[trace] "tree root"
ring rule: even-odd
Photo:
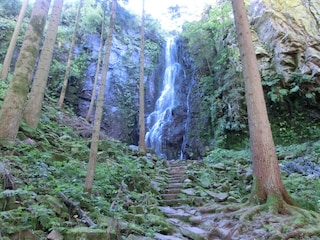
[[[293,231],[287,234],[282,238],[284,239],[290,239],[294,238],[305,239],[307,237],[315,237],[320,235],[320,227],[312,227],[314,228],[305,229],[301,229]]]
[[[80,208],[69,199],[64,193],[60,192],[59,191],[59,196],[67,206],[72,208],[72,209],[77,211],[77,212],[84,220],[89,227],[93,227],[96,226],[96,225],[86,213],[85,211]]]
[[[248,205],[246,202],[245,204],[241,204],[227,205],[222,205],[216,204],[218,205],[212,205],[205,207],[203,207],[199,208],[199,212],[203,214],[214,213],[221,213],[221,212],[225,213],[234,212],[242,209]]]
[[[204,214],[209,213],[207,218],[213,221],[212,229],[210,231],[212,236],[223,236],[223,239],[232,239],[232,237],[239,237],[243,239],[309,239],[313,237],[320,236],[320,213],[303,209],[295,206],[289,205],[284,201],[282,202],[270,203],[270,202],[260,205],[241,204],[217,206],[212,206],[200,209],[201,213]],[[222,224],[227,222],[230,226]],[[255,235],[252,235],[253,231]]]
[[[258,206],[254,206],[246,207],[248,208],[241,210],[244,212],[241,216],[240,219],[241,221],[245,221],[252,220],[254,215],[255,215],[267,209],[266,205],[256,205]]]

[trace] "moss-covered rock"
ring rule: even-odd
[[[108,233],[111,235],[109,239],[109,237],[107,231],[104,229],[94,229],[86,227],[77,227],[79,228],[74,228],[67,231],[64,235],[64,239],[67,240],[85,240],[112,239],[116,239],[116,235],[115,232],[111,233]]]

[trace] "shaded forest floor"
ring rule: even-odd
[[[83,196],[83,188],[89,154],[90,138],[92,126],[68,110],[60,110],[48,101],[44,108],[39,129],[34,131],[23,124],[19,132],[19,140],[12,144],[0,147],[0,204],[1,210],[0,239],[57,239],[61,236],[67,239],[246,239],[320,239],[319,229],[320,187],[320,141],[294,145],[277,147],[283,180],[287,189],[300,206],[307,210],[298,215],[282,215],[274,214],[265,209],[258,209],[253,206],[244,206],[251,191],[252,172],[248,150],[237,151],[222,149],[215,149],[207,154],[203,161],[167,161],[158,158],[151,153],[141,154],[136,148],[108,138],[102,132],[92,198],[88,199]],[[248,211],[256,214],[243,217]]]

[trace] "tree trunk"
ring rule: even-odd
[[[97,64],[94,81],[93,88],[90,105],[89,108],[86,118],[87,121],[90,121],[91,116],[94,105],[96,95],[96,91],[100,70],[101,58],[103,50],[103,45],[104,39],[103,34],[104,36],[105,20],[105,11],[103,14],[103,18],[101,26],[100,44],[99,49]]]
[[[40,56],[38,65],[33,82],[26,108],[25,107],[24,114],[24,118],[29,125],[36,129],[40,118],[42,103],[44,96],[48,78],[50,66],[52,61],[52,57],[58,28],[64,0],[55,0],[53,5],[52,12],[49,23],[47,33]]]
[[[89,197],[91,196],[92,188],[93,184],[94,174],[96,163],[97,158],[98,144],[100,132],[100,127],[101,123],[104,98],[106,84],[110,53],[111,49],[113,33],[115,22],[116,12],[117,0],[113,0],[108,33],[106,41],[106,51],[103,63],[102,73],[101,74],[101,83],[99,89],[99,93],[97,101],[96,111],[95,114],[93,131],[90,151],[90,155],[84,190],[85,194]]]
[[[246,13],[244,2],[243,0],[232,0],[232,3],[239,46],[241,59],[243,67],[243,74],[245,85],[246,100],[247,106],[249,126],[250,140],[251,155],[253,166],[254,181],[251,200],[256,201],[260,203],[264,203],[269,200],[276,199],[281,199],[292,205],[293,202],[286,192],[281,179],[279,166],[267,112],[258,65],[252,41],[250,28]]]
[[[145,105],[144,100],[145,96],[144,91],[144,46],[145,48],[144,39],[144,0],[142,0],[142,13],[141,34],[141,39],[140,60],[140,72],[139,93],[139,104],[140,102],[139,109],[139,147],[140,151],[144,152],[146,151],[145,138],[145,124],[144,109]]]
[[[29,0],[24,0],[18,17],[14,31],[5,57],[2,68],[1,72],[1,76],[0,76],[2,80],[7,80],[8,75],[13,54],[16,44],[19,33],[28,4]]]
[[[7,140],[14,140],[17,135],[26,101],[29,90],[29,85],[31,81],[34,68],[38,54],[45,24],[51,0],[36,0],[29,24],[25,36],[16,65],[13,75],[13,77],[8,88],[0,113],[0,139]]]
[[[77,29],[79,24],[80,14],[83,2],[83,0],[80,0],[78,7],[75,23],[72,39],[67,61],[66,70],[63,82],[63,84],[59,99],[58,104],[59,107],[62,107],[65,97],[68,83],[69,75],[70,75],[71,65],[73,55],[75,44],[77,33]]]

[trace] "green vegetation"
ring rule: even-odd
[[[89,155],[89,140],[79,136],[91,131],[91,127],[82,120],[77,119],[70,111],[62,111],[54,107],[54,103],[46,102],[39,129],[35,132],[28,129],[27,125],[22,125],[19,135],[20,141],[13,145],[1,146],[1,154],[0,175],[3,180],[0,191],[1,219],[0,232],[1,236],[10,236],[23,230],[30,229],[36,230],[40,236],[54,229],[63,233],[71,228],[85,226],[83,218],[77,212],[78,207],[83,209],[97,226],[105,228],[116,222],[127,225],[120,234],[141,233],[151,236],[155,232],[170,231],[170,226],[164,222],[163,217],[157,208],[159,199],[160,189],[152,184],[150,180],[155,178],[156,173],[155,169],[162,166],[163,162],[151,155],[147,156],[140,156],[138,152],[132,150],[125,145],[112,139],[101,141],[99,147],[99,155],[92,198],[87,199],[82,195],[87,162]],[[61,193],[76,205],[76,209],[68,208],[61,198]],[[160,182],[159,186],[165,182]]]
[[[102,135],[99,145],[98,160],[95,175],[94,188],[90,199],[83,196],[83,189],[90,149],[92,126],[74,114],[72,108],[62,110],[55,107],[56,102],[54,98],[59,95],[68,49],[68,43],[77,6],[71,5],[65,7],[62,25],[59,30],[53,61],[50,72],[49,90],[46,96],[39,128],[35,131],[23,123],[18,134],[19,139],[11,145],[0,144],[0,218],[0,237],[12,237],[16,234],[32,229],[41,240],[51,231],[56,230],[64,234],[68,233],[71,239],[80,239],[83,234],[92,234],[92,238],[126,239],[130,234],[152,237],[154,233],[170,233],[173,227],[165,218],[158,208],[166,181],[165,161],[150,154],[144,155],[120,142]],[[241,70],[232,24],[230,3],[225,3],[217,8],[208,9],[200,22],[185,23],[183,36],[188,43],[190,53],[194,58],[199,81],[199,87],[194,95],[200,96],[200,118],[204,120],[206,128],[200,127],[201,131],[193,134],[200,134],[202,139],[215,145],[215,149],[209,151],[200,165],[188,167],[186,187],[194,188],[197,195],[205,197],[207,201],[213,202],[227,196],[226,203],[245,203],[249,198],[252,181],[252,169],[248,147],[248,133]],[[319,86],[316,78],[293,72],[287,79],[271,70],[263,75],[263,84],[280,165],[284,166],[294,159],[303,158],[320,165],[320,121],[317,112],[319,108]],[[130,80],[110,79],[116,82],[114,90],[120,109],[111,109],[122,113],[122,119],[111,116],[105,121],[120,121],[128,136],[132,137],[137,125],[137,110],[134,104],[136,100],[133,94],[137,90],[138,66],[131,60],[138,55],[139,36],[130,34],[118,38],[129,46],[125,52],[125,65],[129,68]],[[310,210],[320,212],[320,179],[306,174],[298,173],[289,174],[282,170],[282,176],[286,188],[301,207]],[[78,102],[76,95],[80,88],[80,81],[86,70],[89,62],[94,62],[89,51],[85,47],[80,49],[72,65],[67,101],[73,105]],[[82,44],[88,29],[98,33],[101,26],[101,9],[89,4],[82,20],[78,42]],[[0,18],[0,60],[4,57],[10,34],[14,26],[13,21]],[[162,44],[158,39],[146,39],[146,50],[147,58],[150,63],[147,73],[154,67],[158,59]],[[131,14],[119,17],[116,31],[129,31],[122,26],[133,26],[137,29],[139,20]],[[156,33],[160,23],[148,17],[146,23],[150,32]],[[4,98],[7,83],[0,81],[0,107]],[[88,228],[88,218],[95,224]],[[4,5],[0,0],[0,16]],[[182,193],[181,198],[189,198],[188,194]],[[135,139],[125,139],[129,142],[135,142]],[[273,228],[272,223],[264,228]]]
[[[18,135],[20,140],[12,145],[1,146],[1,151],[0,175],[3,180],[0,189],[1,222],[0,227],[2,236],[11,236],[24,230],[33,229],[38,237],[42,239],[53,229],[69,236],[79,236],[86,233],[86,217],[79,215],[78,209],[82,209],[95,224],[95,234],[102,234],[99,229],[112,229],[109,235],[115,239],[124,239],[131,234],[143,235],[152,237],[155,232],[170,233],[173,227],[166,222],[159,208],[160,195],[166,184],[164,161],[150,154],[144,156],[120,142],[110,139],[101,140],[99,146],[99,154],[92,197],[88,199],[83,196],[83,187],[89,153],[89,147],[90,139],[81,137],[91,135],[91,126],[77,117],[68,109],[63,111],[55,107],[55,102],[46,101],[38,130],[34,131],[23,123]],[[217,148],[207,153],[203,164],[188,167],[187,174],[189,181],[184,181],[189,187],[193,187],[198,196],[205,196],[211,203],[213,199],[227,197],[226,203],[243,203],[249,198],[252,181],[252,172],[248,148],[240,151]],[[301,207],[319,212],[320,206],[319,179],[297,173],[289,175],[283,171],[283,179],[286,187]],[[287,146],[278,146],[277,150],[281,166],[296,158],[305,157],[320,165],[319,141],[305,143]],[[61,196],[65,196],[73,203],[73,207],[68,206]],[[1,97],[5,89],[1,89]]]
[[[220,6],[207,9],[201,21],[188,23],[184,27],[183,35],[188,42],[190,50],[190,54],[194,57],[198,76],[200,80],[199,91],[201,98],[201,118],[206,120],[208,128],[204,129],[201,133],[202,138],[208,142],[214,142],[215,146],[233,148],[234,141],[233,136],[241,132],[242,137],[246,130],[246,122],[243,84],[240,72],[239,61],[239,55],[235,38],[235,34],[233,26],[233,19],[230,17],[232,10],[229,2]],[[227,134],[230,130],[233,134]],[[246,146],[242,142],[241,147]]]
[[[226,192],[232,197],[229,197],[228,201],[233,202],[243,202],[247,201],[250,194],[252,181],[252,168],[250,158],[250,153],[249,149],[236,151],[236,150],[219,149],[219,148],[210,152],[204,159],[205,167],[198,173],[199,177],[200,185],[206,188],[211,188],[221,192]],[[320,179],[306,174],[297,173],[289,174],[282,170],[282,179],[287,190],[294,199],[302,208],[315,211],[320,211],[320,194],[319,190],[320,184]],[[313,162],[320,165],[320,153],[319,149],[320,141],[317,141],[300,144],[294,144],[290,146],[277,146],[277,151],[280,167],[285,165],[294,159],[302,157],[306,159],[309,162]],[[297,168],[301,168],[301,166],[297,166]]]
[[[228,1],[218,6],[206,10],[200,22],[185,23],[183,34],[189,45],[190,53],[194,58],[198,77],[200,81],[198,93],[201,97],[201,118],[207,123],[204,131],[200,133],[203,140],[216,146],[231,149],[241,149],[248,146],[248,139],[247,118],[241,70],[233,25],[231,5]],[[269,70],[262,71],[262,78],[265,95],[274,137],[277,144],[285,144],[300,143],[310,140],[316,140],[319,136],[320,121],[318,116],[320,90],[318,81],[316,76],[306,75],[297,72],[293,72],[288,76],[281,75],[271,66]]]

